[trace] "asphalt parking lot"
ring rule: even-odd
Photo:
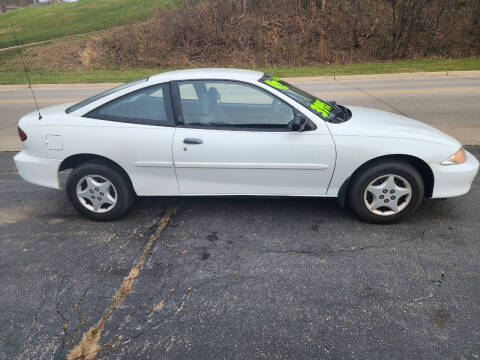
[[[255,359],[479,359],[480,353],[480,181],[478,176],[469,195],[444,201],[427,200],[413,217],[401,224],[384,226],[361,223],[332,199],[226,198],[140,198],[127,218],[111,223],[95,223],[78,216],[70,206],[64,193],[31,185],[20,179],[11,160],[13,153],[0,153],[0,359],[44,359],[75,358],[79,349],[103,359]],[[468,148],[479,158],[479,146]]]

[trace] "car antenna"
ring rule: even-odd
[[[13,36],[15,41],[16,47],[20,56],[26,76],[28,84],[32,94],[35,104],[39,116],[39,120],[43,118],[42,117],[39,108],[30,79],[28,73],[24,59],[21,52],[21,49],[18,42],[14,28],[11,22],[12,21],[9,21]]]

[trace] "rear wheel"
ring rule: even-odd
[[[80,165],[72,171],[67,180],[66,189],[68,197],[75,209],[87,217],[96,221],[110,221],[118,218],[124,215],[130,208],[134,200],[134,193],[126,176],[116,169],[106,164],[99,162],[93,162]]]
[[[377,163],[367,167],[354,176],[349,187],[348,196],[348,201],[351,208],[358,217],[365,221],[373,223],[391,223],[399,221],[414,212],[422,202],[424,195],[424,185],[422,177],[416,169],[408,163],[404,162],[398,162],[386,161]]]

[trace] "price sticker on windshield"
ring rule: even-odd
[[[328,118],[329,115],[332,109],[332,107],[318,99],[314,99],[316,100],[310,105],[310,108],[316,111],[322,115],[323,117]]]
[[[265,80],[265,83],[277,89],[282,90],[288,90],[289,88],[289,87],[281,83],[279,78],[271,78],[273,79]]]

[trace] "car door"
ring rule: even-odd
[[[290,130],[289,125],[298,110],[261,88],[251,84],[233,81],[209,80],[174,82],[172,90],[177,115],[180,122],[177,126],[173,141],[173,154],[180,193],[187,194],[285,195],[324,196],[332,176],[335,160],[335,149],[330,133],[323,122],[316,125],[310,121],[309,128],[301,132]]]
[[[175,129],[169,83],[150,86],[134,91],[108,102],[84,115],[87,119],[82,120],[83,125],[78,131],[88,131],[81,138],[91,138],[90,148],[95,149],[95,153],[114,161],[124,168],[129,175],[137,195],[149,196],[158,195],[177,195],[179,191],[173,161],[171,148]]]

